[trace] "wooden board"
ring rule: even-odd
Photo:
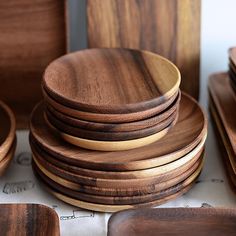
[[[0,98],[8,104],[13,110],[16,116],[17,124],[17,128],[28,128],[29,116],[34,106],[42,98],[41,93],[41,80],[44,70],[49,62],[66,53],[66,19],[65,15],[66,7],[65,1],[49,0],[37,0],[33,2],[30,0],[12,0],[8,1],[1,1],[0,6],[0,30],[1,34],[0,41],[0,84]]]
[[[150,0],[146,1],[140,0],[127,0],[123,1],[117,0],[87,0],[87,7],[88,41],[88,47],[115,47],[134,48],[148,50],[159,54],[168,58],[179,67],[182,77],[181,88],[196,98],[199,96],[199,79],[200,57],[200,25],[201,1],[197,0]]]
[[[146,195],[134,196],[127,196],[123,197],[113,196],[114,197],[106,196],[100,196],[88,194],[83,193],[72,190],[60,185],[53,181],[41,172],[36,170],[38,169],[36,167],[35,170],[37,174],[38,174],[49,187],[76,199],[93,203],[100,204],[118,205],[135,204],[148,203],[148,202],[164,198],[175,193],[179,191],[190,184],[194,181],[195,181],[199,174],[200,174],[202,166],[201,166],[196,170],[195,170],[193,174],[189,176],[181,182],[175,185],[168,188],[155,193],[151,193]]]
[[[180,73],[176,66],[168,60],[153,53],[138,50],[124,49],[112,49],[105,48],[101,49],[88,49],[68,54],[56,60],[49,65],[44,73],[43,82],[43,86],[47,93],[59,103],[72,108],[88,112],[103,113],[127,113],[141,111],[158,106],[170,98],[178,91],[180,83]]]
[[[120,123],[108,123],[96,122],[88,121],[68,116],[58,111],[51,106],[47,106],[45,110],[47,114],[49,112],[52,114],[59,120],[65,124],[83,129],[94,131],[111,132],[124,132],[140,130],[154,126],[162,122],[171,116],[173,116],[173,112],[177,112],[179,104],[180,98],[182,96],[178,96],[173,102],[169,104],[169,103],[172,99],[168,99],[168,106],[162,112],[155,115],[149,118],[140,120],[139,121]]]
[[[236,222],[235,224],[236,216],[236,211],[232,208],[155,208],[147,208],[145,209],[127,210],[113,214],[109,220],[108,225],[108,236],[116,236],[120,235],[133,236],[141,236],[146,235],[151,236],[157,235],[157,231],[159,236],[164,236],[168,235],[175,236],[189,235],[194,236],[205,236],[211,234],[215,236],[231,236],[235,234]]]
[[[59,220],[58,216],[54,210],[46,206],[35,204],[0,204],[0,221],[1,235],[8,236],[20,235],[21,236],[32,236],[30,235],[39,236],[59,236],[60,234],[59,224]]]
[[[9,107],[4,103],[1,100],[0,102],[0,161],[4,158],[13,144],[15,138],[16,126],[16,122],[15,117],[13,113]]]
[[[234,155],[236,155],[236,133],[235,128],[236,112],[235,108],[236,104],[236,97],[230,83],[229,77],[227,73],[221,73],[219,74],[215,74],[210,77],[209,82],[209,89],[213,100],[220,118],[226,131],[227,135],[232,146]]]
[[[44,120],[42,111],[35,109],[32,115],[30,127],[31,129],[31,136],[37,143],[40,147],[55,157],[61,160],[71,164],[85,168],[101,170],[110,170],[115,171],[134,170],[150,168],[171,162],[181,157],[191,151],[202,139],[206,138],[207,128],[207,120],[205,114],[196,102],[196,101],[187,95],[183,94],[182,95],[180,106],[179,118],[177,123],[164,138],[150,145],[128,151],[116,152],[102,152],[86,150],[69,144],[62,140],[58,134],[48,128]],[[177,140],[176,137],[182,137]]]
[[[43,90],[44,98],[47,106],[64,114],[75,118],[90,121],[96,122],[111,123],[120,123],[138,121],[151,117],[158,114],[160,112],[160,108],[158,106],[147,110],[135,112],[132,112],[124,114],[111,114],[105,113],[107,114],[97,113],[87,112],[70,108],[62,105],[52,98],[51,99],[50,95]],[[176,93],[173,97],[168,100],[162,107],[163,111],[170,106],[176,98],[176,96],[180,96],[180,94]],[[166,115],[170,114],[172,110],[168,110],[164,112],[166,113]]]

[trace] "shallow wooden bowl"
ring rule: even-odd
[[[179,91],[179,95],[177,97],[166,109],[159,113],[149,118],[144,119],[132,122],[118,123],[108,123],[96,122],[88,121],[68,116],[56,110],[51,106],[47,106],[46,110],[47,114],[49,112],[52,114],[59,120],[65,124],[83,129],[94,131],[111,132],[123,132],[134,131],[152,127],[162,122],[168,118],[173,115],[173,113],[177,111],[178,106],[179,108],[180,97],[181,99],[180,92]]]
[[[178,100],[180,96],[180,92],[176,92],[173,96],[164,103],[159,106],[156,106],[152,108],[142,111],[133,112],[129,112],[124,114],[106,113],[95,113],[84,111],[74,109],[61,104],[51,97],[48,93],[43,90],[44,98],[47,105],[47,106],[53,108],[50,110],[56,110],[65,115],[73,117],[77,119],[80,119],[88,121],[107,123],[121,123],[139,121],[156,115],[164,111],[166,115],[170,114],[172,111],[168,111],[168,107],[170,107],[174,103],[177,98]]]
[[[204,113],[196,101],[189,96],[183,93],[180,105],[179,118],[176,124],[168,133],[164,138],[152,144],[140,148],[119,152],[104,152],[87,150],[69,144],[62,139],[58,133],[48,128],[47,124],[45,123],[42,110],[37,107],[33,111],[30,124],[31,136],[34,141],[43,149],[55,157],[65,162],[78,166],[89,169],[118,171],[135,170],[151,168],[171,162],[181,157],[191,151],[207,134],[207,120]],[[182,137],[177,139],[176,137]]]
[[[142,235],[152,236],[156,235],[161,236],[171,235],[172,236],[180,236],[184,235],[199,236],[213,235],[216,236],[230,236],[235,234],[236,220],[236,210],[232,208],[168,208],[148,208],[142,209],[129,210],[118,212],[112,215],[108,222],[108,236],[118,236],[122,235],[131,236],[144,236]]]
[[[114,49],[103,48],[99,49],[88,49],[68,54],[57,59],[48,66],[45,72],[43,80],[43,87],[55,100],[64,105],[73,108],[83,111],[99,113],[127,113],[146,110],[158,106],[170,98],[178,91],[180,83],[180,73],[176,66],[168,60],[156,54],[146,51],[127,49]]]
[[[15,137],[16,127],[16,123],[15,118],[13,113],[7,105],[1,101],[0,102],[0,125],[1,123],[0,132],[0,162],[6,156],[13,144]]]

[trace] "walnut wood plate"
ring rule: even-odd
[[[182,98],[180,104],[179,118],[176,124],[164,138],[152,144],[139,148],[127,151],[117,152],[102,152],[83,149],[67,143],[54,131],[48,128],[43,117],[43,111],[35,108],[32,114],[30,125],[31,132],[31,136],[37,143],[40,147],[55,157],[68,163],[88,169],[120,171],[144,169],[150,168],[168,163],[181,157],[191,151],[207,134],[207,120],[204,113],[196,101],[189,96],[182,93]],[[182,137],[177,139],[176,137]]]
[[[190,184],[194,181],[195,181],[199,174],[200,174],[202,167],[202,165],[200,165],[195,172],[182,181],[175,185],[168,188],[155,193],[151,193],[146,195],[118,197],[119,196],[112,196],[114,197],[106,196],[100,196],[88,194],[83,193],[72,190],[60,185],[53,181],[41,172],[37,170],[37,166],[35,169],[38,174],[48,186],[62,193],[66,193],[66,195],[79,200],[86,201],[93,203],[102,204],[117,205],[136,204],[145,203],[163,198],[173,194],[179,191]]]
[[[31,235],[38,236],[60,236],[59,220],[58,216],[54,210],[46,206],[41,205],[37,204],[0,204],[0,220],[1,236],[14,236],[18,235],[31,236]]]
[[[4,158],[9,151],[10,148],[13,144],[15,137],[16,127],[16,123],[15,118],[13,113],[7,105],[1,101],[0,102],[0,161]]]
[[[43,87],[55,100],[64,105],[83,111],[99,113],[127,113],[146,110],[158,106],[167,100],[178,91],[180,83],[180,73],[176,66],[168,60],[156,54],[150,52],[130,49],[118,49],[98,48],[96,49],[88,49],[68,54],[57,59],[48,66],[44,74],[43,81]]]
[[[182,96],[178,95],[176,99],[169,106],[169,104],[172,100],[173,99],[169,99],[166,103],[163,103],[168,105],[166,109],[159,113],[149,118],[144,119],[132,122],[118,123],[105,123],[88,121],[68,116],[56,110],[51,106],[47,106],[47,112],[51,112],[57,119],[61,121],[65,124],[76,127],[88,130],[98,131],[109,132],[121,132],[134,131],[151,127],[156,125],[162,122],[168,118],[169,117],[173,115],[173,113],[177,111],[177,107],[179,106],[180,97]]]
[[[133,236],[141,236],[145,235],[150,236],[154,235],[163,236],[169,235],[174,236],[190,235],[193,236],[205,236],[209,235],[220,236],[231,236],[235,234],[236,223],[236,211],[232,208],[155,208],[147,208],[141,209],[129,210],[118,212],[112,215],[108,223],[108,236],[116,236],[120,235]]]
[[[66,53],[67,48],[66,5],[66,0],[42,0],[35,2],[29,0],[13,0],[9,1],[0,1],[0,29],[1,35],[0,52],[1,50],[0,59],[0,99],[7,103],[12,109],[16,117],[17,123],[17,128],[28,128],[30,114],[33,108],[42,98],[40,85],[44,70],[49,63],[56,58]]]
[[[54,99],[46,92],[43,89],[43,93],[45,101],[47,105],[47,106],[53,108],[50,110],[56,110],[64,114],[65,115],[73,117],[77,119],[80,119],[88,121],[107,123],[119,123],[130,122],[139,121],[156,115],[166,110],[165,113],[167,116],[171,114],[171,109],[169,112],[168,107],[170,108],[172,104],[175,100],[178,95],[180,98],[180,93],[178,92],[175,94],[167,101],[163,104],[159,106],[154,107],[147,110],[135,112],[130,112],[125,114],[95,113],[78,110],[68,107],[65,106],[59,103]]]
[[[235,156],[236,154],[236,141],[235,143],[236,137],[235,124],[236,116],[236,112],[235,108],[236,104],[236,97],[234,92],[230,84],[230,80],[228,74],[226,73],[221,73],[219,74],[215,74],[210,77],[209,82],[209,89],[217,111],[220,118],[227,134],[229,140],[233,149],[233,152]]]
[[[202,154],[202,147],[198,147],[193,151],[189,154],[175,161],[162,166],[156,167],[151,176],[141,177],[135,176],[132,178],[127,179],[123,178],[112,178],[114,179],[109,178],[91,177],[80,173],[78,174],[69,172],[54,165],[47,161],[37,153],[34,153],[33,158],[36,163],[40,169],[45,169],[55,175],[67,180],[75,183],[97,187],[106,188],[132,188],[143,187],[143,186],[156,184],[160,182],[164,182],[164,178],[168,178],[166,177],[172,178],[174,177],[171,172],[182,167],[188,163],[196,162]]]

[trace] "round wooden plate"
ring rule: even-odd
[[[180,98],[180,93],[178,92],[171,97],[166,103],[162,104],[161,107],[157,106],[149,109],[147,110],[135,112],[131,112],[124,114],[95,113],[78,110],[62,105],[52,98],[43,89],[43,92],[44,98],[48,107],[50,107],[51,106],[53,110],[56,110],[68,116],[75,117],[73,118],[79,119],[96,122],[109,123],[119,123],[130,122],[139,121],[156,115],[164,111],[164,110],[168,110],[168,107],[171,107],[172,104],[175,100],[178,95]],[[165,111],[166,115],[171,114],[171,111]]]
[[[48,66],[45,72],[43,80],[43,87],[54,99],[66,106],[80,110],[98,113],[127,113],[135,111],[143,111],[157,106],[167,100],[178,91],[180,83],[180,73],[177,67],[168,60],[156,54],[146,51],[127,49],[88,49],[68,54],[57,59]]]
[[[173,162],[166,165],[155,168],[155,175],[148,177],[141,178],[119,179],[110,179],[94,177],[90,177],[85,175],[70,173],[70,172],[57,167],[54,165],[46,161],[36,153],[33,155],[33,159],[40,169],[43,168],[56,175],[62,178],[72,182],[96,187],[107,188],[135,188],[141,186],[149,185],[159,183],[163,181],[164,176],[170,174],[171,171],[178,169],[182,167],[193,159],[194,159],[194,163],[200,157],[202,153],[202,149],[193,151],[192,155],[187,155]],[[173,178],[173,176],[170,177]]]
[[[10,149],[13,144],[15,138],[16,124],[15,118],[13,113],[7,105],[1,101],[0,102],[0,125],[1,123],[0,132],[0,162],[6,156]]]
[[[172,116],[175,111],[176,113],[178,106],[179,108],[179,102],[181,97],[179,92],[179,95],[174,101],[172,104],[168,105],[168,107],[160,113],[149,118],[137,121],[132,122],[120,123],[104,123],[88,121],[74,118],[70,116],[68,116],[56,110],[51,106],[47,106],[46,110],[52,113],[57,119],[61,121],[65,124],[76,127],[88,130],[98,131],[109,132],[121,132],[134,131],[143,129],[151,127],[156,125],[167,119],[168,117]]]
[[[174,194],[161,199],[146,203],[129,205],[111,205],[97,204],[79,200],[68,196],[57,191],[49,187],[41,180],[39,180],[43,183],[46,190],[57,198],[71,205],[73,205],[77,207],[89,210],[101,212],[114,212],[122,210],[135,208],[150,207],[158,206],[178,197],[189,191],[193,185],[193,183],[192,183],[178,192]]]
[[[176,160],[191,151],[202,139],[206,137],[207,131],[207,120],[204,113],[196,101],[189,96],[183,93],[180,105],[179,118],[175,126],[169,131],[167,135],[160,140],[152,144],[140,148],[119,152],[107,152],[93,151],[80,148],[65,142],[57,133],[50,129],[49,129],[44,120],[43,111],[37,107],[33,111],[30,124],[31,136],[37,143],[40,147],[55,157],[65,162],[88,169],[120,171],[146,169],[162,165]]]
[[[94,203],[103,204],[119,205],[132,204],[136,204],[145,203],[156,200],[161,199],[172,194],[176,193],[195,180],[201,172],[202,166],[199,166],[199,167],[193,174],[189,176],[181,182],[169,188],[160,191],[155,193],[151,193],[146,195],[135,196],[121,197],[113,196],[115,197],[104,196],[100,196],[82,193],[80,192],[74,191],[56,183],[46,176],[41,172],[37,172],[37,167],[35,170],[47,185],[52,188],[71,197],[75,198],[79,200],[86,201]]]

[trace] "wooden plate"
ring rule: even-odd
[[[167,100],[178,91],[180,83],[180,73],[176,66],[168,60],[156,54],[150,52],[130,49],[115,49],[101,48],[99,49],[88,49],[65,55],[51,63],[47,68],[44,75],[43,82],[44,89],[57,101],[72,108],[89,112],[102,113],[127,113],[146,110],[157,106]]]
[[[233,152],[236,156],[236,133],[235,128],[236,112],[235,108],[236,104],[236,98],[233,90],[230,84],[230,82],[229,77],[227,73],[221,73],[219,74],[215,74],[210,77],[209,82],[209,89],[217,111],[225,129],[233,149]]]
[[[112,215],[108,223],[108,236],[117,236],[119,235],[134,236],[153,235],[164,236],[168,235],[175,236],[189,235],[194,236],[204,236],[208,235],[221,236],[231,236],[235,234],[236,220],[236,213],[235,209],[231,208],[167,208],[147,208],[143,209],[128,210],[119,212]]]
[[[30,124],[31,134],[32,137],[42,149],[61,160],[77,166],[90,169],[119,171],[145,169],[165,164],[181,157],[191,151],[202,139],[206,137],[207,129],[207,120],[204,113],[195,100],[187,95],[183,94],[181,99],[179,117],[177,124],[169,132],[164,138],[150,145],[128,151],[116,152],[103,152],[86,150],[67,143],[55,132],[49,129],[44,120],[43,115],[43,111],[36,107],[33,111]],[[176,137],[182,137],[177,139]]]
[[[147,177],[139,178],[135,176],[132,178],[127,179],[123,178],[115,179],[117,178],[111,179],[103,178],[86,176],[86,175],[72,173],[68,171],[62,169],[44,160],[41,156],[34,152],[33,159],[40,169],[45,169],[54,174],[62,178],[72,182],[96,187],[107,188],[135,188],[141,186],[149,185],[158,183],[164,181],[164,177],[169,176],[169,178],[175,177],[170,172],[182,167],[193,159],[193,162],[196,162],[201,155],[203,146],[195,150],[189,155],[187,155],[175,161],[162,166],[156,167],[152,175]]]
[[[10,149],[6,155],[0,162],[0,176],[2,176],[4,174],[11,162],[11,161],[14,157],[17,141],[16,140],[16,136],[15,139],[11,147],[10,148]]]
[[[56,183],[46,176],[41,173],[43,172],[37,172],[37,168],[35,169],[36,171],[43,180],[49,187],[67,195],[71,197],[79,200],[86,201],[99,204],[120,205],[145,203],[163,198],[173,194],[179,191],[196,180],[201,171],[202,166],[200,166],[193,174],[189,176],[181,182],[176,185],[170,187],[170,188],[159,191],[159,192],[147,194],[148,195],[130,196],[121,197],[115,196],[112,197],[108,196],[100,196],[82,193],[80,192],[74,191]]]
[[[10,148],[13,144],[15,137],[16,127],[16,123],[15,118],[13,113],[8,106],[1,101],[0,102],[0,125],[1,123],[0,130],[0,161],[6,156],[9,151]]]
[[[164,110],[160,113],[149,118],[137,121],[132,122],[120,123],[105,123],[95,122],[83,120],[69,116],[66,115],[56,110],[51,106],[47,106],[47,111],[51,112],[54,116],[65,124],[76,127],[88,130],[90,130],[108,132],[121,132],[134,131],[151,127],[160,123],[167,119],[169,117],[173,115],[173,113],[177,111],[177,107],[179,107],[180,95],[180,93],[175,100]],[[169,103],[172,99],[169,99],[165,104]]]
[[[165,203],[182,195],[188,191],[190,190],[193,185],[193,183],[192,183],[178,192],[174,194],[161,199],[146,203],[129,205],[108,205],[91,203],[86,201],[82,201],[68,196],[63,193],[63,194],[60,192],[47,186],[41,179],[42,184],[43,183],[46,190],[57,198],[71,205],[89,210],[97,211],[102,212],[114,212],[127,209],[138,208],[148,207],[157,206]]]
[[[45,114],[46,118],[46,122],[48,120],[50,124],[56,128],[58,130],[62,132],[76,137],[88,139],[92,140],[105,141],[120,141],[129,140],[146,137],[148,136],[159,132],[171,125],[176,119],[178,115],[178,110],[176,110],[173,114],[166,119],[159,123],[155,125],[148,128],[143,129],[134,131],[121,132],[93,131],[76,127],[66,124],[58,119],[51,113],[47,111]]]
[[[138,121],[148,118],[149,118],[158,114],[166,109],[175,101],[176,97],[181,95],[178,92],[171,97],[166,103],[162,104],[161,108],[161,110],[159,106],[154,107],[147,110],[135,112],[132,112],[124,114],[96,113],[89,112],[78,110],[68,107],[65,106],[59,103],[51,97],[48,93],[43,90],[43,94],[47,105],[49,107],[51,106],[53,110],[56,110],[68,116],[70,116],[79,119],[96,122],[109,123],[120,123]],[[171,114],[171,111],[165,111],[166,115]]]
[[[25,236],[29,235],[42,236],[60,236],[59,219],[57,213],[52,209],[46,206],[37,204],[0,204],[0,215],[1,235],[8,236],[20,235]]]

